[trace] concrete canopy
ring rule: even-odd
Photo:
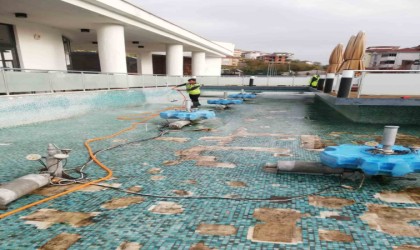
[[[96,0],[0,0],[0,14],[2,22],[7,20],[23,22],[30,22],[49,26],[60,30],[64,36],[68,37],[72,42],[72,48],[75,50],[97,50],[97,45],[93,44],[97,39],[96,35],[96,31],[101,25],[112,24],[118,24],[124,26],[125,33],[126,51],[129,53],[138,53],[142,51],[165,51],[166,44],[180,44],[184,46],[184,51],[200,51],[205,52],[210,57],[223,57],[227,55],[232,55],[233,50],[218,43],[212,42],[143,10],[128,0],[118,0],[112,1]],[[22,12],[28,15],[27,19],[18,20],[13,14],[18,12]],[[91,29],[88,33],[79,31],[82,29]],[[138,41],[139,44],[133,44],[132,41]],[[143,48],[138,48],[139,45],[145,46]]]

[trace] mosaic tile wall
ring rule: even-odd
[[[256,99],[226,110],[215,110],[217,118],[164,135],[165,140],[149,140],[102,153],[97,158],[114,171],[114,179],[107,182],[125,189],[141,188],[140,193],[174,197],[170,198],[142,197],[116,209],[110,209],[109,201],[140,197],[111,189],[75,192],[0,220],[0,249],[36,249],[51,244],[58,235],[66,233],[76,237],[68,247],[74,249],[123,249],[128,246],[144,249],[379,249],[391,249],[404,245],[419,246],[420,217],[418,200],[410,203],[376,198],[378,193],[393,192],[420,186],[418,181],[394,180],[386,186],[373,179],[368,179],[362,189],[355,191],[333,188],[317,195],[307,196],[326,187],[339,185],[339,177],[286,174],[276,174],[264,171],[265,166],[275,164],[280,160],[319,162],[319,151],[302,148],[301,135],[318,136],[325,144],[358,143],[374,140],[382,133],[382,127],[351,122],[311,95],[287,95],[272,93],[261,93]],[[121,116],[141,117],[169,106],[169,104],[145,103],[139,106],[104,110],[70,118],[9,128],[0,129],[0,183],[39,170],[39,164],[26,161],[25,156],[30,153],[45,153],[47,144],[52,141],[59,146],[73,149],[66,168],[71,168],[84,163],[88,157],[83,142],[87,139],[111,134],[130,125],[132,121],[115,119]],[[117,137],[92,144],[94,150],[129,141],[155,136],[166,121],[156,118],[132,131]],[[373,226],[384,221],[370,221],[364,217],[377,215],[365,214],[373,211],[369,204],[381,205],[395,209],[387,212],[387,221],[395,224],[392,228],[409,228],[409,231],[390,232],[389,225],[382,224],[382,231]],[[204,198],[200,199],[187,199],[181,195],[249,198],[294,197],[290,201],[279,203],[264,201],[240,201]],[[38,200],[57,191],[48,188],[44,193],[30,194],[10,204],[9,211]],[[403,126],[399,132],[414,140],[420,138],[420,129],[416,126]],[[93,179],[104,176],[105,172],[94,164],[86,169],[89,178]],[[195,158],[181,159],[178,151],[190,151],[205,148]],[[44,210],[51,217],[57,209],[59,218],[49,220],[58,223],[42,224],[46,217],[36,215]],[[214,167],[214,162],[234,164],[234,168]],[[416,209],[409,222],[404,224],[404,219],[412,207]],[[289,152],[276,156],[267,149],[285,150]],[[172,101],[168,94],[156,94],[161,100]],[[92,218],[75,219],[90,213],[96,213]],[[73,220],[69,222],[64,213],[71,213]],[[356,185],[360,182],[344,181],[348,185]]]
[[[97,110],[99,111],[109,109],[137,106],[145,103],[168,102],[171,100],[179,99],[179,96],[174,95],[170,90],[165,88],[159,89],[148,89],[124,91],[115,90],[109,91],[70,92],[66,93],[42,94],[32,95],[0,96],[0,128],[53,120],[62,119],[84,114]],[[165,96],[164,101],[159,97]]]
[[[403,124],[420,125],[420,107],[417,102],[416,105],[410,106],[404,106],[399,104],[399,100],[396,100],[394,106],[379,105],[375,105],[357,104],[357,101],[354,101],[354,103],[345,105],[335,103],[336,98],[328,95],[322,94],[317,94],[317,98],[324,101],[338,112],[355,122],[363,123],[376,124]],[[368,100],[361,99],[361,102],[368,102]],[[414,102],[410,100],[412,103]]]

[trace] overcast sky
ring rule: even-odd
[[[361,30],[365,31],[367,35],[367,46],[390,45],[409,47],[420,45],[420,0],[136,0],[140,7],[199,35],[211,40],[235,43],[236,48],[247,50],[258,50],[268,52],[281,51],[295,53],[294,59],[318,61],[326,63],[333,48],[339,43],[346,45],[350,36]]]

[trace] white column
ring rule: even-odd
[[[153,73],[153,57],[152,52],[142,52],[137,55],[137,64],[138,74],[152,75]]]
[[[167,44],[166,49],[166,74],[169,76],[182,76],[183,74],[183,45]]]
[[[196,76],[200,76],[204,75],[205,70],[205,66],[206,60],[205,52],[192,52],[192,75]]]
[[[100,27],[97,31],[98,50],[101,68],[101,72],[110,72],[127,73],[126,56],[125,44],[124,33],[124,27],[120,25],[111,24],[107,24]]]

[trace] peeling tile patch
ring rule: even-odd
[[[320,214],[320,216],[318,217],[323,218],[329,218],[333,216],[339,216],[340,214],[336,211],[321,211]]]
[[[391,235],[400,236],[416,237],[420,237],[420,227],[410,224],[410,222],[416,221],[420,220],[420,208],[396,208],[383,205],[371,204],[367,204],[368,210],[364,214],[360,216],[361,220],[367,223],[371,229],[386,233]]]
[[[49,241],[39,248],[39,250],[64,250],[69,248],[81,238],[79,234],[61,233]]]
[[[195,180],[187,180],[182,183],[193,185],[197,184],[197,181]]]
[[[160,169],[162,168],[152,168],[147,171],[149,174],[158,174],[164,172]]]
[[[298,211],[291,209],[269,208],[259,208],[254,211],[254,218],[263,222],[249,228],[248,233],[248,239],[252,241],[259,242],[281,243],[296,244],[302,242],[302,236],[301,229],[296,224],[302,217],[306,217],[306,215],[302,214]]]
[[[321,207],[333,209],[340,209],[346,206],[349,206],[355,203],[354,200],[345,199],[336,197],[313,196],[312,196],[308,196],[309,204],[317,207]]]
[[[140,243],[134,242],[122,242],[118,247],[116,250],[139,250],[143,247],[142,246]]]
[[[394,245],[393,250],[419,250],[420,248],[420,244],[419,246],[411,245],[402,245],[400,246],[395,246]]]
[[[164,162],[165,165],[176,165],[186,161],[192,160],[196,161],[197,166],[215,167],[226,168],[233,168],[237,166],[233,163],[225,162],[218,162],[215,156],[206,156],[200,155],[204,152],[211,151],[246,151],[265,152],[269,152],[275,154],[287,156],[290,152],[290,149],[280,148],[275,148],[253,147],[239,147],[217,146],[203,146],[199,145],[189,149],[177,151],[176,153],[180,159],[177,160]]]
[[[350,235],[348,235],[340,231],[334,230],[325,230],[321,229],[317,232],[319,233],[319,238],[321,241],[336,242],[353,242],[354,240],[352,236]]]
[[[375,194],[375,196],[374,197],[383,201],[390,203],[402,203],[415,204],[420,203],[420,187],[415,187],[411,188],[407,188],[403,190],[399,191],[385,191]]]
[[[228,184],[228,185],[232,187],[245,187],[247,186],[246,183],[245,183],[241,181],[230,181],[226,183]]]
[[[133,186],[127,189],[127,190],[132,192],[136,192],[137,193],[142,191],[144,189],[140,186]]]
[[[69,224],[74,227],[88,226],[93,223],[93,217],[97,216],[100,213],[94,212],[89,213],[77,212],[69,212],[61,211],[53,209],[41,209],[31,214],[20,218],[26,220],[25,224],[31,224],[35,225],[39,229],[44,229],[48,228],[54,224],[61,223]]]
[[[178,214],[183,213],[184,210],[180,204],[173,202],[168,202],[160,201],[162,202],[158,202],[157,205],[152,205],[148,210],[153,213],[158,214],[164,214],[168,215],[173,214]]]
[[[188,249],[191,250],[216,250],[216,248],[211,248],[207,246],[206,246],[204,242],[200,242],[198,243],[197,243],[193,245]]]
[[[166,178],[165,176],[153,175],[155,176],[151,176],[150,179],[154,181],[158,181],[162,180]]]
[[[317,135],[301,135],[301,147],[308,150],[317,151],[321,151],[325,148],[326,144],[322,142],[321,138]]]
[[[176,142],[180,143],[184,143],[190,140],[190,138],[173,137],[159,137],[154,140],[165,141]]]
[[[173,193],[179,196],[191,196],[192,194],[193,193],[185,190],[173,190]]]
[[[222,145],[222,146],[232,142],[234,139],[240,137],[240,138],[249,137],[274,137],[279,140],[292,141],[296,139],[295,136],[283,134],[267,133],[254,133],[248,132],[246,128],[242,127],[238,129],[235,132],[228,136],[214,136],[202,137],[198,140],[211,141],[218,142],[218,145]],[[265,128],[271,128],[268,126],[261,126]]]
[[[116,198],[109,201],[105,203],[101,206],[103,208],[112,210],[114,209],[125,208],[133,204],[141,203],[146,200],[144,199],[146,198],[135,196],[129,196],[131,197],[126,197]]]
[[[204,235],[209,235],[226,236],[233,235],[237,233],[237,229],[233,226],[232,225],[212,224],[205,224],[203,223],[199,225],[196,230],[196,233]]]

